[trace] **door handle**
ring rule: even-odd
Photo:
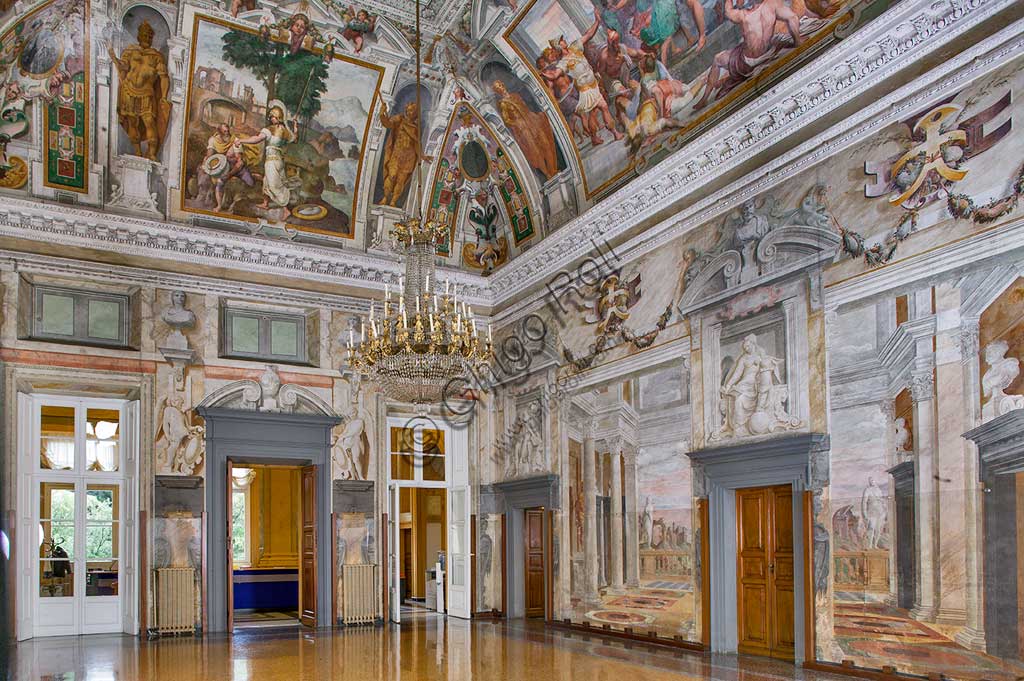
[[[770,573],[774,573],[775,566],[774,563],[770,563],[768,567],[769,567],[769,569]]]

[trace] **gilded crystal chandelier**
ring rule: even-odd
[[[491,330],[488,326],[486,341],[481,338],[479,326],[469,305],[459,301],[457,287],[445,282],[444,294],[439,294],[434,262],[436,244],[449,238],[446,224],[421,218],[422,192],[422,164],[418,164],[415,214],[394,225],[391,242],[395,251],[405,256],[405,276],[400,278],[397,304],[393,301],[389,284],[385,286],[382,314],[376,315],[377,301],[371,301],[369,327],[364,322],[358,344],[351,329],[348,346],[349,364],[357,372],[379,385],[387,396],[393,400],[418,404],[440,403],[445,397],[459,397],[445,393],[469,385],[471,377],[486,366],[492,357]],[[418,150],[422,157],[422,138],[420,128],[420,3],[416,2],[416,110]]]

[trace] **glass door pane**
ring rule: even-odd
[[[43,598],[58,598],[74,596],[74,581],[76,496],[74,483],[41,482],[40,487],[39,538],[39,595]]]
[[[75,466],[75,408],[71,406],[56,406],[42,405],[40,409],[40,468],[47,470],[73,470]]]
[[[86,596],[116,596],[118,592],[119,562],[119,486],[115,484],[88,484],[86,491],[86,523],[85,530]]]
[[[88,408],[86,414],[86,470],[93,472],[117,472],[120,468],[120,409],[104,409]]]

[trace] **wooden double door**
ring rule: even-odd
[[[793,660],[795,651],[794,602],[794,559],[793,492],[790,485],[736,490],[737,518],[737,609],[738,651],[744,653]]]

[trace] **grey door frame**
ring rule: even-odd
[[[254,463],[317,466],[317,627],[331,627],[335,618],[331,608],[334,585],[332,581],[332,542],[330,522],[332,494],[331,447],[331,429],[342,420],[336,416],[259,412],[199,406],[196,411],[204,418],[206,430],[206,533],[207,565],[206,584],[207,632],[227,632],[228,575],[226,526],[227,522],[227,460]]]
[[[500,513],[506,516],[506,531],[504,539],[506,552],[506,583],[504,587],[506,595],[507,618],[520,618],[525,616],[525,510],[529,508],[542,508],[546,511],[560,511],[559,476],[554,474],[545,474],[536,476],[497,483],[484,487],[481,491],[481,513]],[[554,579],[545,566],[545,589],[549,591],[549,580]],[[555,614],[548,611],[545,605],[545,619],[552,618]],[[553,556],[546,556],[549,565],[553,565]],[[545,550],[554,551],[554,547],[549,546]]]
[[[738,645],[736,552],[737,548],[736,489],[790,485],[793,492],[794,575],[794,658],[798,665],[806,659],[804,622],[806,597],[804,583],[805,548],[802,528],[804,523],[802,492],[816,487],[814,454],[828,449],[828,436],[810,433],[782,437],[776,439],[695,451],[688,455],[703,474],[704,490],[708,498],[709,524],[711,647],[712,652],[736,653]]]

